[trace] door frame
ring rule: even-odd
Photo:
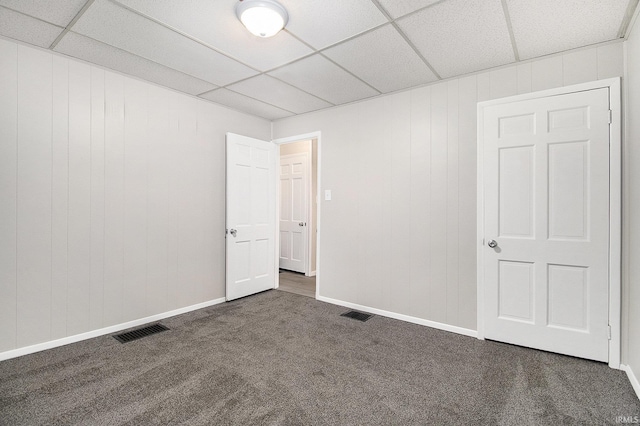
[[[320,292],[320,267],[321,213],[321,200],[320,196],[321,192],[321,131],[314,132],[288,137],[275,139],[271,141],[277,145],[277,166],[278,173],[276,173],[276,239],[275,243],[277,250],[275,258],[276,277],[275,288],[279,288],[279,258],[280,236],[279,228],[280,206],[279,172],[280,166],[280,145],[290,143],[316,139],[317,144],[316,175],[317,179],[315,196],[317,201],[316,206],[317,220],[315,225],[317,230],[316,241],[316,287],[315,298],[318,299]],[[307,256],[307,269],[310,273],[311,265],[311,248],[312,240],[311,231],[308,231]],[[309,185],[309,213],[313,205],[312,179],[310,174]],[[308,156],[309,166],[309,170],[312,170],[312,155]],[[309,216],[308,224],[313,225],[311,213]],[[312,225],[307,227],[311,229]]]
[[[620,77],[606,79],[492,100],[479,102],[477,108],[477,215],[477,337],[484,340],[484,264],[483,259],[484,251],[484,194],[483,183],[484,108],[491,106],[521,101],[568,94],[576,92],[605,88],[609,89],[609,101],[611,113],[610,138],[609,183],[609,301],[609,325],[611,329],[611,337],[609,341],[609,360],[608,364],[611,368],[620,369],[621,335],[621,266],[622,172],[622,132],[621,89]]]

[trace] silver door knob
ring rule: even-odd
[[[230,233],[233,237],[236,237],[237,231],[236,229],[232,229],[231,228]]]
[[[299,226],[301,227],[304,226],[304,222],[299,222]]]
[[[489,240],[487,244],[490,248],[494,248],[498,246],[498,243],[494,240]]]

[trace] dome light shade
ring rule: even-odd
[[[285,8],[275,1],[271,0],[242,0],[236,4],[236,15],[246,28],[254,35],[264,38],[273,36],[283,29],[288,21],[288,14]]]

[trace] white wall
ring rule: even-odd
[[[270,122],[233,111],[48,52],[0,39],[0,220],[0,352],[57,339],[224,297],[224,226],[225,196],[224,136],[227,130],[262,139],[270,138]]]
[[[322,190],[332,189],[332,201],[322,201],[320,294],[325,297],[472,330],[476,328],[476,103],[480,101],[623,75],[623,44],[615,43],[566,53],[349,105],[280,120],[274,123],[274,138],[283,138],[318,131],[322,132]]]
[[[640,20],[636,20],[634,27],[625,47],[627,54],[626,60],[627,70],[625,83],[627,96],[626,113],[626,123],[625,164],[627,171],[626,175],[628,184],[625,190],[626,199],[624,203],[627,221],[624,225],[623,242],[623,251],[627,251],[624,264],[627,270],[623,269],[623,278],[628,287],[625,292],[626,299],[625,310],[628,316],[624,317],[628,326],[626,338],[626,356],[623,362],[629,366],[636,379],[640,379]],[[640,396],[640,387],[636,381],[636,391]]]

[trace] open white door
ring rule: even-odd
[[[484,246],[480,247],[484,290],[484,337],[510,343],[600,361],[608,361],[609,251],[609,89],[598,89],[483,107],[482,130],[484,219]]]
[[[280,160],[280,216],[279,221],[280,243],[280,255],[279,262],[280,268],[301,273],[306,273],[307,264],[308,232],[309,188],[308,153],[282,156]]]
[[[232,300],[275,287],[275,242],[276,224],[275,220],[276,200],[276,189],[275,182],[277,146],[272,143],[230,133],[226,134],[226,171],[227,175],[226,206],[226,300]]]

